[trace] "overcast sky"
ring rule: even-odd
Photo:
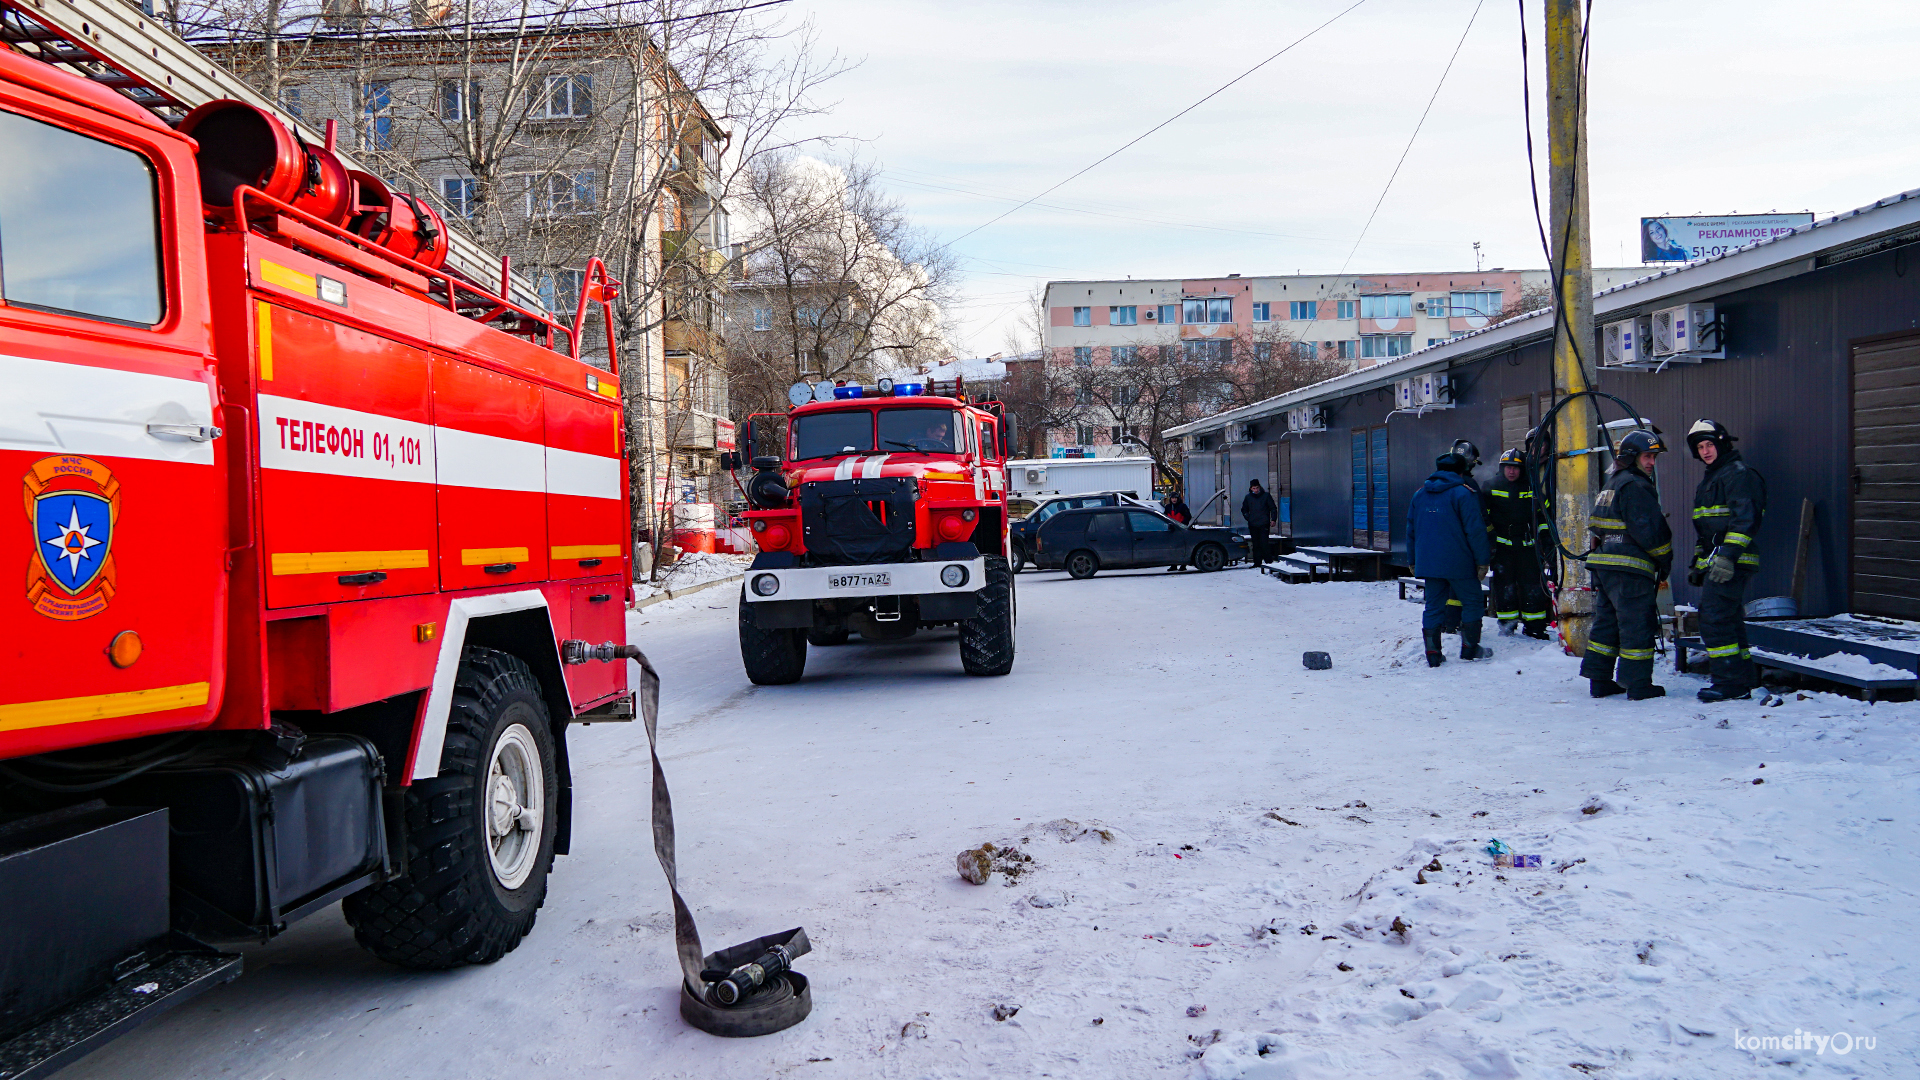
[[[1475,0],[1369,0],[1191,114],[1040,201],[956,243],[965,268],[961,355],[999,352],[1026,293],[1046,279],[1471,269],[1478,240],[1486,267],[1544,267],[1529,194],[1516,3],[1485,0],[1427,121],[1363,240],[1360,233],[1476,7]],[[1215,0],[1209,4],[1045,0],[799,0],[790,17],[812,17],[823,43],[862,63],[834,84],[830,129],[857,137],[918,223],[940,238],[955,239],[1129,141],[1346,8],[1353,0]],[[1596,0],[1591,41],[1590,133],[1593,254],[1598,265],[1636,265],[1640,215],[1850,209],[1920,184],[1920,4],[1764,0]],[[1526,0],[1543,213],[1546,181],[1541,0]]]

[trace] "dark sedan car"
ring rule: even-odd
[[[1124,568],[1189,566],[1205,572],[1217,571],[1248,556],[1248,538],[1227,528],[1185,526],[1156,511],[1135,507],[1105,507],[1062,511],[1054,515],[1038,529],[1033,560],[1040,569],[1065,569],[1074,578],[1089,578],[1099,571]]]
[[[1010,523],[1010,541],[1013,552],[1012,570],[1018,574],[1031,562],[1035,535],[1038,529],[1055,515],[1066,510],[1102,506],[1136,505],[1147,506],[1133,492],[1106,491],[1045,498],[1034,503],[1028,511]],[[1009,510],[1016,510],[1019,500],[1009,499]]]

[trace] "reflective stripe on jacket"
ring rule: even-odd
[[[1620,468],[1612,474],[1596,500],[1589,523],[1596,544],[1586,560],[1590,568],[1634,573],[1658,580],[1666,578],[1672,563],[1672,534],[1660,507],[1657,491],[1649,478],[1634,468]]]
[[[1724,545],[1736,550],[1738,565],[1748,569],[1759,568],[1759,556],[1751,550],[1766,511],[1767,495],[1764,477],[1744,463],[1738,451],[1730,450],[1720,456],[1707,470],[1696,491],[1691,514],[1696,534],[1693,567],[1705,570],[1717,548]]]

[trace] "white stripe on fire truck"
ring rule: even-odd
[[[549,493],[616,500],[620,497],[620,459],[552,448],[539,443],[489,436],[313,402],[262,394],[259,400],[263,468],[368,478],[491,489]]]
[[[876,457],[866,459],[861,474],[862,479],[873,479],[881,477],[883,465],[890,456],[889,454],[881,454]]]
[[[145,430],[148,423],[195,426],[215,425],[212,385],[195,380],[0,354],[0,449],[46,454],[70,454],[213,465],[214,443],[153,436]]]
[[[860,459],[856,457],[849,457],[842,460],[835,468],[834,480],[847,480],[852,478],[854,470],[860,463]]]

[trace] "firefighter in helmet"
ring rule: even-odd
[[[1699,611],[1701,637],[1709,658],[1711,684],[1698,692],[1699,701],[1708,702],[1747,698],[1760,681],[1749,651],[1743,605],[1745,587],[1758,568],[1759,559],[1752,549],[1766,509],[1767,495],[1763,477],[1743,461],[1730,432],[1718,421],[1703,418],[1691,426],[1686,439],[1690,450],[1707,468],[1695,494],[1691,514],[1696,533],[1696,545],[1687,581],[1700,588]]]
[[[1533,493],[1521,449],[1507,449],[1498,462],[1499,475],[1483,494],[1492,547],[1492,586],[1495,618],[1501,622],[1502,632],[1510,634],[1521,624],[1529,637],[1546,639],[1547,603],[1542,581],[1539,543],[1546,524],[1535,517]]]
[[[1656,432],[1635,429],[1620,439],[1611,476],[1596,499],[1590,518],[1594,544],[1587,558],[1597,602],[1581,674],[1590,680],[1591,695],[1597,699],[1625,692],[1632,701],[1664,696],[1666,689],[1652,682],[1654,647],[1658,626],[1656,599],[1658,583],[1667,578],[1672,562],[1672,538],[1651,475],[1658,455],[1667,450]]]

